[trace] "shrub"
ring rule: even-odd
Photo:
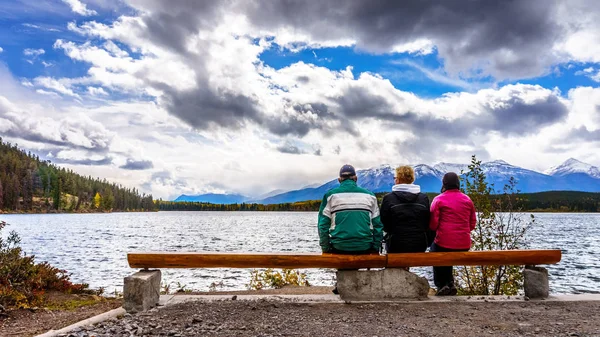
[[[52,266],[46,262],[39,263],[35,263],[35,257],[25,255],[19,245],[21,241],[19,236],[15,231],[11,231],[6,239],[2,239],[2,230],[8,225],[4,222],[0,220],[0,305],[11,307],[16,307],[25,308],[43,303],[44,298],[44,294],[49,291],[57,291],[65,293],[85,293],[96,294],[99,292],[88,289],[88,284],[75,284],[70,281],[70,276],[66,271]]]
[[[296,270],[288,269],[284,269],[280,272],[270,268],[265,270],[252,270],[250,283],[246,286],[249,290],[257,290],[269,288],[279,289],[287,285],[300,286],[310,286],[309,282],[306,279],[306,274],[300,272]]]
[[[492,199],[493,185],[489,185],[486,180],[486,176],[481,167],[481,163],[474,155],[464,180],[463,190],[472,200],[478,213],[476,227],[472,234],[472,250],[506,250],[523,248],[528,228],[534,224],[535,219],[532,215],[528,218],[522,213],[518,203],[518,196],[519,192],[516,187],[517,183],[513,177],[510,178],[508,184],[504,187],[502,195]],[[522,287],[523,279],[520,266],[460,266],[454,269],[457,286],[460,294],[467,295],[516,295]]]

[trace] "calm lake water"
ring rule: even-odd
[[[135,271],[128,267],[125,253],[136,251],[212,251],[235,252],[319,252],[316,224],[317,214],[312,212],[160,212],[153,213],[71,214],[11,215],[0,215],[0,219],[12,224],[6,229],[18,232],[22,239],[22,246],[27,254],[35,254],[38,261],[45,261],[71,272],[73,281],[89,283],[91,287],[105,287],[107,291],[122,290],[123,277]],[[549,266],[551,278],[551,291],[556,294],[563,293],[600,293],[600,224],[600,214],[549,213],[536,215],[537,223],[528,233],[529,248],[557,248],[563,251],[562,261],[557,265]],[[177,283],[196,290],[206,291],[213,282],[223,282],[222,290],[244,289],[250,278],[250,271],[246,269],[165,269],[163,273],[163,283],[169,283],[175,288]],[[325,269],[319,270],[308,269],[306,273],[310,282],[315,285],[333,285],[334,271]],[[416,272],[431,279],[430,268],[415,268]]]

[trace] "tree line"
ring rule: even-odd
[[[321,200],[315,200],[291,203],[271,204],[268,205],[252,203],[228,204],[215,204],[203,202],[179,202],[158,200],[157,203],[160,211],[314,211],[319,209]]]
[[[157,207],[151,195],[142,194],[136,189],[127,188],[117,184],[111,183],[106,180],[79,175],[71,170],[59,167],[46,160],[42,160],[36,155],[19,149],[17,145],[5,142],[0,137],[0,210],[11,212],[57,212],[61,211],[78,212],[137,211],[155,211]]]
[[[548,212],[600,212],[600,193],[568,191],[548,191],[550,192],[528,193],[524,194],[516,193],[511,194],[515,204],[521,211]],[[203,202],[181,202],[165,201],[159,200],[157,203],[160,211],[166,211],[318,211],[320,206],[320,200],[314,200],[298,202],[265,205],[252,203],[226,204],[215,204]],[[503,194],[489,195],[490,202],[495,203],[501,202]],[[379,203],[386,193],[376,193]],[[438,193],[427,193],[431,201]]]

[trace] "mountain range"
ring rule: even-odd
[[[482,163],[481,168],[485,172],[488,183],[494,184],[495,191],[499,193],[510,178],[514,177],[517,182],[517,188],[523,193],[532,193],[545,191],[562,190],[592,192],[600,192],[600,168],[582,162],[576,159],[571,158],[561,164],[543,172],[539,172],[512,165],[502,160],[498,160]],[[276,190],[260,196],[250,197],[237,194],[205,194],[191,196],[183,195],[179,197],[174,201],[195,201],[215,203],[239,203],[243,202],[252,203],[272,204],[321,199],[326,191],[338,185],[337,178],[322,184],[313,184],[297,190],[289,191]],[[439,163],[432,166],[424,164],[413,165],[416,177],[415,184],[420,185],[423,192],[439,192],[441,187],[441,179],[446,172],[454,172],[459,173],[468,171],[468,164],[444,163]],[[394,166],[386,164],[376,167],[357,171],[358,185],[375,193],[390,191],[394,181]]]

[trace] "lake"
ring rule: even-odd
[[[123,277],[133,273],[126,260],[126,253],[136,251],[211,251],[234,252],[319,252],[315,212],[160,212],[154,213],[67,214],[0,215],[0,219],[12,224],[5,230],[15,230],[22,237],[22,246],[27,254],[34,254],[38,261],[48,261],[53,265],[69,271],[74,281],[89,283],[92,288],[105,287],[107,292],[122,290]],[[555,294],[600,293],[600,255],[596,253],[600,248],[600,214],[564,213],[535,213],[537,224],[528,232],[529,248],[558,248],[563,250],[563,260],[557,265],[549,266],[551,291]],[[243,290],[250,279],[250,269],[164,269],[163,274],[163,283],[170,284],[172,290],[178,283],[194,290],[207,291],[212,282],[224,284],[216,290]],[[334,281],[334,270],[305,270],[312,285],[332,285]],[[412,268],[416,272],[431,279],[431,268]]]

